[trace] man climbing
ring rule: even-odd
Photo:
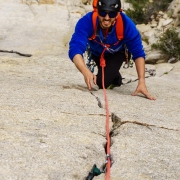
[[[75,31],[69,44],[69,57],[74,63],[77,68],[83,75],[89,91],[92,87],[93,83],[98,85],[102,89],[102,76],[101,59],[103,58],[105,61],[104,75],[105,79],[104,85],[106,89],[112,86],[121,86],[122,82],[122,78],[119,71],[123,62],[125,61],[126,57],[124,47],[126,46],[128,50],[132,54],[132,58],[135,63],[138,76],[138,85],[135,91],[132,95],[134,96],[140,93],[144,94],[147,98],[151,100],[155,100],[155,98],[150,95],[146,87],[145,80],[145,53],[143,49],[140,33],[137,30],[135,25],[129,17],[120,11],[121,9],[121,4],[120,0],[94,0],[93,4],[95,9],[93,12],[89,12],[78,21],[75,28]],[[88,69],[83,59],[83,55],[87,48],[87,44],[90,49],[92,55],[92,59],[95,61],[98,68],[98,72],[96,76]]]

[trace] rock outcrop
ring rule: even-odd
[[[157,42],[160,36],[162,36],[165,31],[171,27],[176,27],[179,32],[179,38],[180,36],[180,27],[179,29],[180,18],[179,13],[180,5],[179,1],[175,0],[170,4],[170,5],[167,12],[163,12],[161,11],[157,12],[151,16],[151,21],[147,24],[146,25],[144,24],[137,25],[137,27],[140,32],[142,36],[142,38],[145,42],[144,43],[145,50],[147,54],[146,62],[151,64],[158,63],[167,62],[167,58],[163,57],[160,51],[154,50],[151,47],[151,45]]]

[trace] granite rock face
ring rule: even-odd
[[[1,56],[0,64],[1,84],[0,92],[1,96],[0,105],[0,154],[1,158],[0,165],[0,179],[81,179],[87,175],[95,162],[100,167],[104,162],[104,145],[106,142],[105,138],[104,119],[105,117],[104,110],[99,108],[97,101],[82,85],[77,83],[79,78],[83,82],[82,77],[78,74],[73,65],[67,58],[57,57],[52,56],[46,57],[21,58],[8,56],[4,57]],[[74,85],[69,83],[74,81]]]
[[[67,1],[59,0],[55,1],[15,0],[0,0],[0,50],[13,50],[18,52],[33,55],[29,57],[25,57],[15,53],[0,53],[0,169],[0,179],[7,180],[14,180],[18,179],[27,180],[80,180],[86,177],[94,164],[100,168],[105,162],[106,155],[105,151],[106,137],[105,127],[106,123],[106,115],[103,91],[94,86],[92,91],[88,91],[83,78],[68,57],[68,39],[67,35],[71,35],[70,30],[81,15],[81,1]],[[151,101],[140,95],[131,97],[137,86],[137,76],[135,68],[121,69],[124,85],[107,91],[109,109],[113,116],[109,117],[111,134],[111,152],[114,162],[111,168],[110,180],[145,180],[179,180],[180,174],[180,96],[180,62],[173,64],[164,63],[153,65],[146,65],[146,81],[149,92],[156,97],[157,101]],[[105,173],[93,178],[99,180],[105,179]],[[150,75],[151,71],[156,72],[155,76]],[[73,9],[78,3],[79,7]]]

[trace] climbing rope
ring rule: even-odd
[[[109,116],[108,101],[106,91],[104,84],[104,68],[106,65],[106,63],[104,57],[104,53],[108,47],[106,45],[101,55],[100,61],[100,65],[102,68],[102,84],[104,95],[105,102],[106,112],[106,137],[107,141],[106,148],[106,180],[109,180],[110,174],[111,161],[110,154],[110,137],[109,122]]]
[[[107,141],[106,146],[106,160],[105,164],[103,168],[103,170],[99,170],[96,165],[94,165],[91,171],[87,177],[86,176],[86,180],[91,180],[96,176],[100,175],[102,173],[106,173],[106,180],[109,180],[110,176],[110,169],[112,165],[113,162],[111,158],[110,151],[110,138],[109,121],[109,116],[108,101],[106,91],[104,84],[104,68],[106,65],[105,59],[104,58],[104,54],[108,46],[104,46],[104,49],[101,55],[100,60],[100,65],[102,68],[102,84],[104,95],[106,111],[106,137]]]

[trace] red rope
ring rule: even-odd
[[[105,52],[107,48],[104,48],[104,49],[101,55],[100,61],[100,65],[102,68],[102,85],[104,93],[105,104],[106,110],[106,134],[107,144],[106,149],[107,157],[106,172],[106,180],[109,180],[110,176],[111,158],[110,160],[110,138],[109,123],[109,116],[108,101],[106,91],[104,84],[104,68],[106,65],[106,63],[104,57],[104,52]]]

